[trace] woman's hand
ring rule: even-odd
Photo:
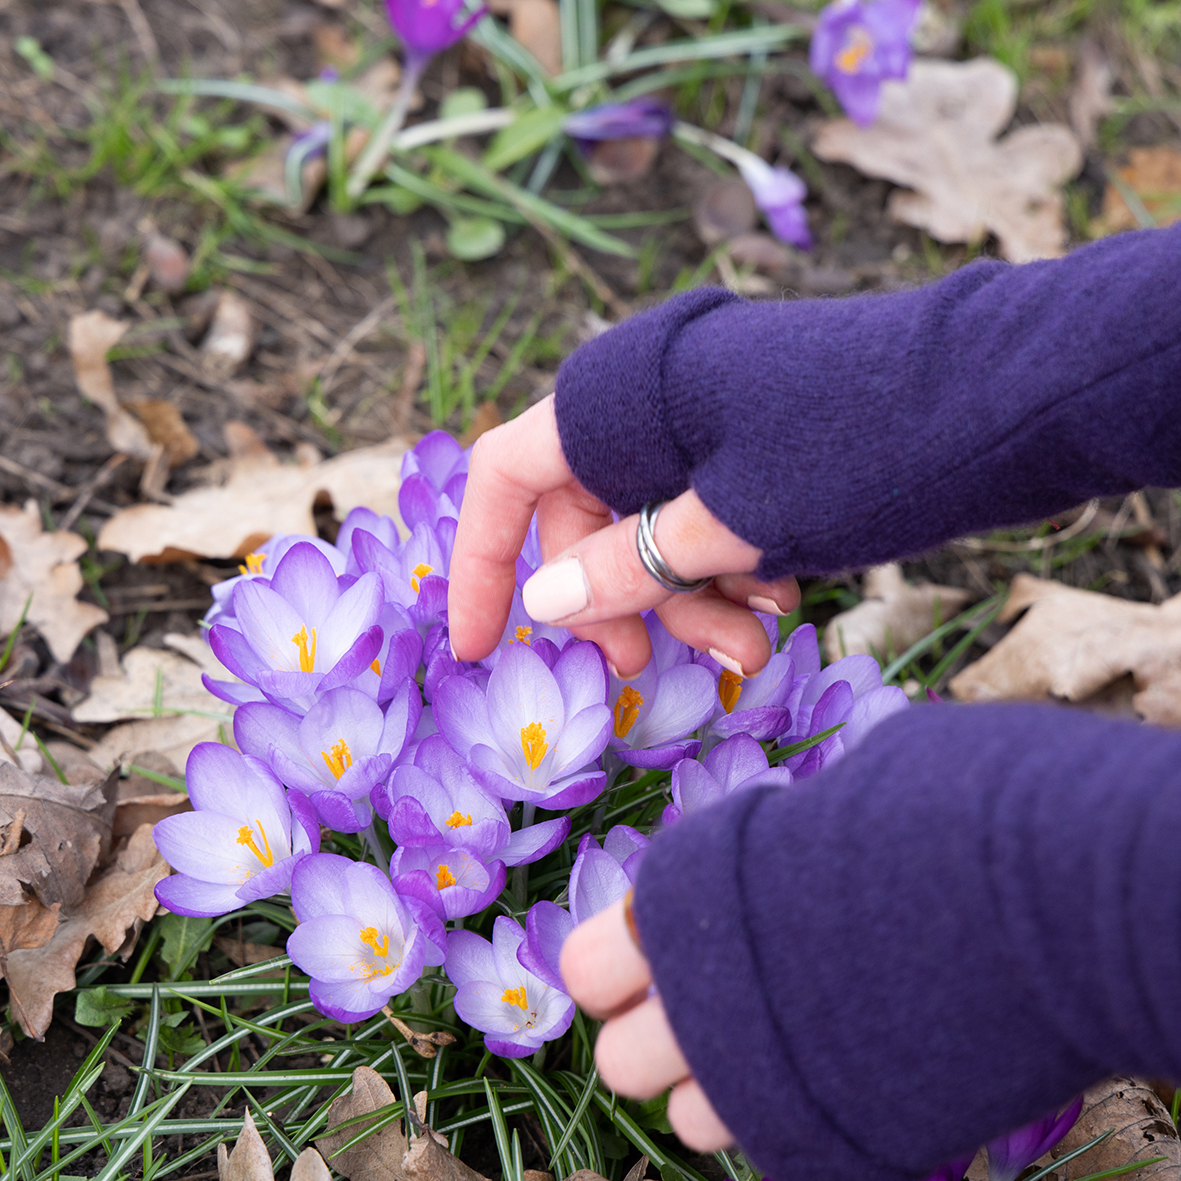
[[[630,935],[625,918],[623,899],[575,928],[562,949],[560,967],[571,997],[590,1015],[608,1019],[600,1031],[594,1052],[600,1075],[607,1087],[631,1098],[649,1099],[672,1087],[667,1114],[673,1130],[688,1147],[699,1152],[715,1151],[731,1144],[734,1138],[719,1118],[700,1086],[693,1078],[671,1030],[659,997],[647,995],[652,980],[647,962]]]
[[[656,544],[675,574],[688,580],[714,575],[712,585],[694,594],[671,594],[648,575],[640,561],[636,545],[637,515],[614,523],[609,509],[580,486],[563,458],[552,394],[514,420],[480,437],[473,452],[450,569],[449,614],[451,644],[457,659],[478,660],[498,644],[508,617],[516,578],[515,565],[535,509],[544,563],[522,590],[526,609],[535,620],[567,626],[577,637],[598,642],[616,673],[625,678],[641,672],[651,654],[640,611],[653,607],[670,633],[742,676],[758,672],[771,656],[766,633],[750,609],[783,614],[797,606],[800,594],[793,578],[766,583],[752,577],[762,552],[734,535],[712,515],[692,490],[665,504],[657,518]]]

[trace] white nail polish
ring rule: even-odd
[[[522,590],[523,604],[528,615],[535,621],[549,623],[564,619],[581,611],[588,605],[590,598],[589,587],[581,561],[576,555],[540,567],[526,583]]]
[[[740,662],[728,655],[712,647],[708,649],[708,654],[724,668],[738,676],[744,676],[743,668]]]
[[[750,595],[747,600],[747,605],[753,610],[781,617],[786,614],[773,600],[767,597],[755,595]]]

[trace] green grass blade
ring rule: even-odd
[[[18,635],[25,623],[33,598],[34,593],[30,592],[25,601],[20,615],[16,624],[9,634],[3,651],[0,655],[0,671],[2,671],[10,658]]]
[[[129,1139],[96,1177],[94,1181],[115,1181],[124,1165],[154,1133],[166,1116],[187,1092],[191,1084],[186,1082],[163,1101],[155,1113],[145,1120],[136,1134]]]
[[[24,1181],[33,1181],[32,1163],[26,1157],[28,1143],[23,1126],[18,1113],[2,1077],[0,1077],[0,1119],[9,1135],[9,1144],[6,1146],[11,1153],[15,1153],[22,1162],[20,1172]]]
[[[489,1080],[485,1077],[482,1081],[492,1122],[494,1135],[502,1166],[502,1181],[524,1181],[520,1177],[514,1175],[513,1160],[505,1119],[498,1100]]]
[[[1024,1181],[1042,1181],[1052,1173],[1056,1173],[1062,1166],[1101,1143],[1113,1134],[1114,1129],[1109,1129],[1078,1148],[1058,1158],[1026,1179]]]
[[[987,612],[1006,596],[1004,591],[972,606],[933,630],[906,650],[903,654],[886,665],[882,672],[882,680],[884,684],[893,682],[912,661],[923,655],[946,636],[967,626],[982,611]]]
[[[550,1168],[571,1141],[592,1099],[598,1083],[598,1072],[596,1067],[588,1077],[585,1086],[559,1142],[551,1153]]]
[[[255,84],[222,79],[160,79],[155,86],[162,93],[176,95],[197,95],[211,97],[221,97],[273,107],[313,121],[317,118],[317,111],[284,92],[273,88]]]

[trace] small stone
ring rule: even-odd
[[[745,183],[739,180],[718,180],[707,187],[695,204],[693,209],[694,225],[701,240],[709,247],[722,241],[752,231],[756,223],[757,211],[753,196]]]

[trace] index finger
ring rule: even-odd
[[[460,659],[479,659],[488,654],[500,640],[507,621],[516,581],[516,560],[525,541],[532,515],[541,496],[569,483],[573,477],[562,453],[552,394],[515,419],[481,436],[473,450],[451,559],[448,597],[449,629],[453,653]]]
[[[652,980],[648,963],[629,932],[625,916],[625,900],[620,900],[577,926],[564,943],[560,958],[560,969],[569,994],[588,1014],[598,1017],[607,1017],[643,999]]]

